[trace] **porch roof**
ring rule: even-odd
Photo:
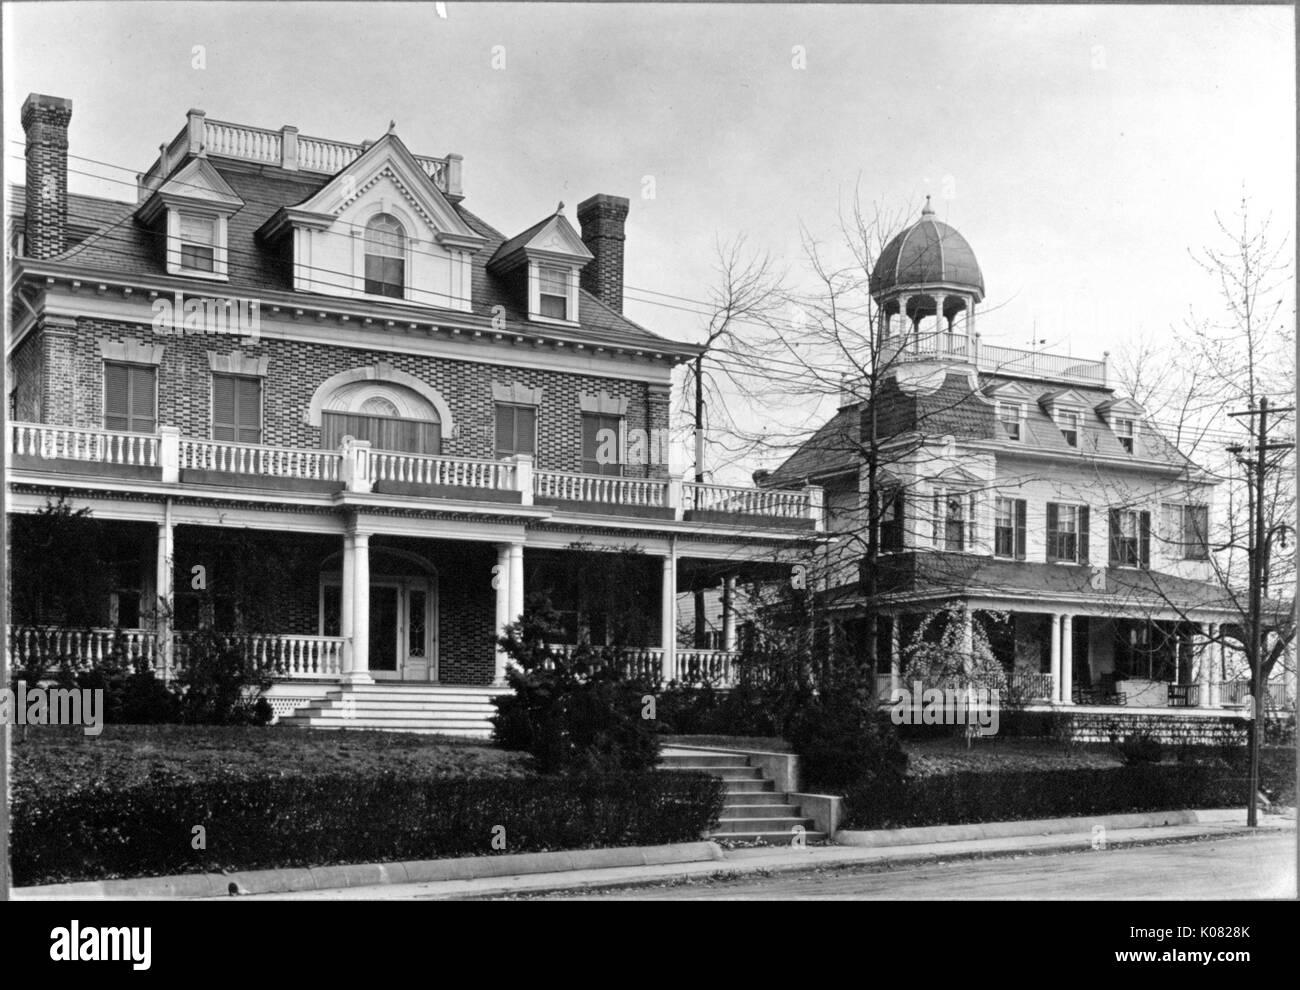
[[[1145,569],[1005,560],[990,557],[951,553],[908,553],[883,558],[878,584],[886,601],[905,602],[935,601],[962,598],[996,598],[1038,603],[1056,602],[1091,605],[1119,611],[1194,611],[1226,613],[1239,619],[1245,610],[1246,594],[1214,582],[1195,580]],[[859,587],[843,586],[828,593],[831,605],[849,606],[866,603]],[[1266,603],[1266,614],[1280,616],[1291,612],[1288,602],[1273,601]]]

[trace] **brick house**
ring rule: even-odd
[[[486,700],[503,679],[505,659],[492,640],[534,590],[564,595],[546,578],[577,544],[644,551],[640,582],[650,623],[638,657],[676,680],[726,666],[733,641],[712,652],[677,647],[676,596],[781,556],[821,528],[820,492],[693,485],[670,473],[660,448],[669,420],[672,369],[698,349],[654,334],[622,315],[626,198],[595,194],[576,207],[577,229],[560,209],[513,237],[501,233],[464,207],[462,158],[413,155],[393,130],[361,145],[211,120],[195,109],[136,183],[134,202],[75,195],[68,191],[70,101],[34,94],[23,103],[27,182],[10,190],[10,283],[14,288],[7,356],[11,512],[28,515],[62,494],[115,528],[123,575],[96,630],[49,629],[15,614],[9,636],[17,660],[42,650],[91,658],[118,629],[165,672],[183,662],[184,633],[202,618],[186,605],[194,571],[236,529],[260,534],[305,559],[279,627],[260,636],[255,649],[277,681],[271,693],[277,714],[303,724],[339,724],[343,714],[386,726],[483,732]],[[574,637],[604,635],[581,601],[557,601]]]
[[[970,245],[955,229],[937,220],[928,204],[920,218],[888,242],[871,275],[870,290],[878,309],[875,402],[863,398],[868,389],[847,390],[838,412],[760,484],[779,488],[814,483],[825,489],[828,534],[842,534],[827,557],[826,599],[848,641],[864,651],[869,607],[877,612],[877,694],[886,700],[897,687],[912,688],[904,654],[925,616],[948,608],[966,624],[958,641],[968,644],[979,621],[1011,687],[1038,709],[1066,708],[1080,738],[1102,738],[1112,729],[1153,715],[1198,733],[1198,717],[1237,732],[1247,695],[1244,682],[1224,682],[1226,645],[1220,627],[1241,623],[1244,593],[1236,597],[1215,578],[1209,542],[1219,480],[1188,461],[1134,401],[1118,393],[1107,362],[983,344],[975,330],[975,311],[984,298],[984,278]],[[861,578],[870,489],[863,440],[873,421],[879,446],[877,595],[868,603]],[[1274,704],[1295,686],[1272,685]]]

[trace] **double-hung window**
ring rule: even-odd
[[[364,291],[368,294],[401,299],[405,296],[405,266],[406,244],[405,231],[400,221],[388,214],[381,213],[370,220],[365,230]]]
[[[1065,410],[1057,413],[1056,420],[1058,425],[1067,444],[1072,447],[1078,447],[1082,418],[1079,412]]]
[[[217,236],[217,218],[181,213],[179,217],[179,233],[180,263],[183,270],[211,273],[215,272]]]
[[[1026,500],[1000,497],[995,501],[994,552],[995,556],[1019,559],[1024,559],[1026,555]]]
[[[261,378],[226,374],[212,374],[213,400],[213,415],[212,436],[214,440],[256,444],[262,442],[262,385]]]
[[[1018,441],[1022,440],[1021,419],[1021,407],[1019,403],[999,402],[997,409],[998,419],[1004,439]]]
[[[1164,538],[1170,545],[1172,554],[1176,559],[1205,560],[1209,558],[1208,537],[1208,507],[1204,505],[1188,504],[1165,504],[1163,508],[1164,516]]]
[[[1150,521],[1150,512],[1128,509],[1111,509],[1109,513],[1110,544],[1109,551],[1109,561],[1113,566],[1149,567]]]
[[[623,474],[622,437],[622,417],[598,413],[582,413],[582,472],[588,474],[618,476]]]
[[[1134,421],[1130,418],[1116,418],[1114,422],[1114,431],[1119,442],[1126,452],[1130,454],[1134,453]]]
[[[108,430],[147,433],[154,433],[156,426],[157,369],[152,366],[115,362],[104,362],[104,428]]]
[[[569,272],[565,269],[548,266],[541,266],[538,271],[539,285],[539,314],[550,319],[565,320],[569,318],[568,309]]]
[[[881,496],[881,514],[879,523],[880,551],[884,553],[901,552],[904,548],[904,536],[903,531],[904,517],[905,493],[902,488],[885,490]]]
[[[970,492],[953,491],[949,492],[936,492],[934,496],[934,542],[936,549],[952,551],[966,551],[973,542],[973,523],[975,503],[975,496]]]
[[[1085,506],[1055,503],[1047,503],[1047,560],[1052,561],[1085,562],[1088,558],[1089,508]]]
[[[537,406],[509,403],[495,403],[495,455],[499,460],[520,454],[536,455]]]

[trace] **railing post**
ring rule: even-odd
[[[809,516],[814,522],[814,527],[816,531],[820,532],[825,530],[824,505],[824,488],[820,486],[808,486],[809,502]]]
[[[680,520],[684,518],[683,496],[684,492],[682,476],[678,474],[670,474],[668,479],[665,497],[665,507],[673,510],[673,519]]]
[[[676,629],[676,564],[675,547],[670,547],[668,554],[664,557],[661,587],[661,640],[662,646],[661,673],[662,681],[666,684],[675,679]]]
[[[287,170],[298,170],[298,127],[286,125],[281,128],[281,167]]]
[[[172,426],[159,426],[158,430],[159,444],[158,457],[164,483],[175,483],[179,481],[179,445],[180,433],[179,428]]]
[[[511,460],[514,467],[514,474],[515,488],[521,495],[521,504],[527,506],[533,505],[534,497],[533,469],[534,463],[532,454],[515,454]]]
[[[462,196],[462,183],[463,155],[452,153],[447,155],[444,173],[445,179],[445,194],[449,196]]]
[[[369,493],[373,487],[372,472],[371,445],[369,441],[357,440],[350,436],[346,436],[341,440],[340,449],[342,460],[341,471],[346,491]]]
[[[188,142],[187,154],[198,154],[203,151],[205,140],[205,112],[197,109],[190,109],[187,114]]]

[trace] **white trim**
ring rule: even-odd
[[[99,338],[100,355],[103,361],[149,365],[160,365],[165,349],[165,345],[144,343],[134,338],[127,337],[123,342],[115,342],[105,338]]]
[[[441,433],[444,439],[456,437],[456,428],[451,409],[438,391],[413,375],[393,368],[386,362],[380,361],[373,365],[351,369],[334,375],[322,382],[315,391],[308,407],[306,421],[308,425],[321,427],[321,415],[327,401],[336,390],[351,383],[369,381],[402,385],[409,388],[431,404],[441,419]]]

